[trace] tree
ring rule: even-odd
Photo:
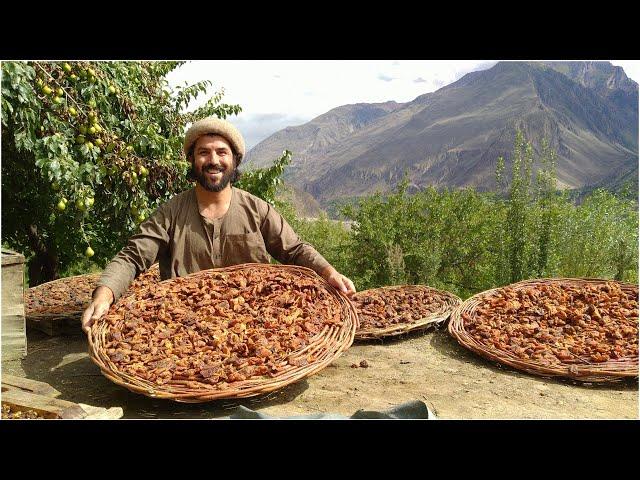
[[[562,241],[557,243],[555,249],[558,253],[558,275],[563,276],[595,277],[637,282],[638,276],[638,205],[633,199],[621,198],[610,192],[600,189],[596,189],[584,198],[583,202],[578,206],[568,210],[561,218]]]
[[[222,118],[241,112],[240,106],[220,104],[223,92],[216,93],[200,108],[184,113],[190,102],[206,92],[212,82],[204,81],[171,89],[165,76],[185,62],[2,62],[2,219],[3,243],[24,253],[29,260],[29,279],[32,286],[58,277],[59,271],[85,255],[100,265],[106,264],[124,244],[136,228],[157,206],[188,187],[187,173],[189,166],[181,153],[185,126],[197,119],[212,115]]]
[[[547,141],[543,138],[541,155],[536,163],[532,144],[524,138],[523,132],[517,128],[515,138],[510,181],[504,175],[505,163],[503,158],[499,158],[496,167],[496,176],[499,194],[506,195],[506,200],[496,199],[497,203],[503,207],[505,212],[502,219],[502,232],[495,240],[495,251],[499,253],[495,263],[495,277],[499,285],[515,282],[523,279],[543,276],[550,273],[553,253],[553,243],[559,224],[559,207],[566,199],[558,194],[555,173],[556,154],[549,146]],[[537,172],[533,174],[534,163],[538,165]]]
[[[533,200],[531,192],[531,181],[533,158],[533,149],[531,144],[525,140],[522,132],[517,130],[516,135],[512,168],[512,176],[509,194],[509,206],[507,216],[507,222],[508,228],[504,228],[508,239],[508,256],[510,268],[510,282],[515,282],[528,276],[527,260],[531,258],[528,239],[528,225],[531,219],[529,208]]]
[[[275,160],[274,164],[270,167],[243,172],[235,186],[237,186],[253,194],[275,206],[279,206],[279,202],[276,198],[276,195],[283,182],[282,177],[285,167],[291,163],[291,151],[284,150],[281,157]]]
[[[408,184],[406,180],[399,183],[394,191],[386,195],[380,193],[360,199],[356,205],[346,205],[342,211],[346,217],[352,219],[354,223],[345,244],[351,257],[345,269],[359,288],[368,288],[405,283],[424,284],[453,291],[462,297],[493,286],[493,268],[494,254],[489,250],[500,226],[501,211],[492,196],[476,192],[472,189],[454,190],[444,189],[440,191],[430,187],[410,195],[406,192]]]

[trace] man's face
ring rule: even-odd
[[[223,137],[218,135],[203,135],[196,141],[194,149],[192,169],[192,175],[202,187],[211,192],[218,192],[224,189],[229,183],[235,170],[235,166],[231,147],[227,140]]]

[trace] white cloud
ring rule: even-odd
[[[432,92],[455,81],[470,72],[490,68],[498,62],[479,60],[432,61],[418,60],[256,60],[223,60],[219,61],[191,61],[169,74],[170,85],[193,83],[200,80],[210,80],[213,84],[210,95],[224,87],[225,94],[222,101],[231,104],[239,104],[243,110],[240,116],[228,119],[238,124],[242,133],[253,140],[246,143],[251,146],[278,130],[287,126],[306,122],[332,109],[345,104],[386,102],[391,100],[402,103],[410,101],[423,94]],[[640,79],[640,61],[611,61],[615,65],[622,65],[627,75],[637,81]],[[203,94],[200,102],[207,100]]]
[[[481,61],[434,61],[350,60],[254,61],[223,60],[219,61],[191,61],[169,74],[168,79],[172,86],[190,84],[203,80],[210,80],[214,86],[207,91],[210,95],[224,88],[223,103],[239,104],[243,111],[237,116],[228,119],[236,124],[245,137],[248,149],[283,127],[304,123],[332,109],[345,104],[386,102],[387,101],[408,102],[420,95],[431,92],[486,63]],[[190,105],[191,110],[204,102],[208,96],[202,95],[200,99]]]
[[[389,101],[406,102],[436,89],[435,78],[446,84],[475,69],[483,61],[391,61],[339,60],[269,61],[265,60],[245,61],[195,61],[189,62],[170,74],[169,81],[173,85],[210,79],[215,87],[209,93],[225,88],[224,102],[241,104],[244,114],[250,115],[272,113],[282,113],[312,118],[340,105],[364,102],[368,103]],[[382,83],[377,79],[382,76],[396,81]],[[425,83],[414,83],[415,78],[423,78]]]

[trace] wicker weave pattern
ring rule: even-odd
[[[422,285],[399,285],[397,286],[389,286],[366,290],[355,294],[351,300],[355,300],[373,295],[380,296],[384,298],[386,294],[393,292],[401,291],[405,293],[424,293],[439,296],[442,300],[441,306],[424,317],[410,322],[406,322],[392,325],[382,328],[368,327],[364,327],[361,321],[358,329],[357,329],[355,338],[359,340],[377,339],[380,338],[400,335],[413,331],[427,329],[441,324],[445,322],[455,307],[463,302],[460,298],[449,292]]]
[[[91,296],[100,278],[101,273],[94,273],[62,278],[30,288],[25,293],[25,316],[34,320],[66,318],[80,316],[89,305],[91,301]],[[125,295],[149,283],[156,283],[160,280],[158,264],[154,264],[149,270],[134,280],[127,291]]]
[[[290,353],[288,359],[280,363],[278,372],[273,376],[251,377],[245,380],[219,384],[210,384],[199,382],[185,382],[173,380],[162,385],[158,385],[140,377],[131,375],[119,369],[105,352],[110,328],[120,328],[123,320],[118,320],[118,324],[112,327],[103,318],[93,324],[89,340],[92,360],[99,366],[103,374],[113,382],[134,392],[153,397],[192,403],[203,402],[225,398],[243,398],[267,393],[288,385],[321,370],[333,361],[353,343],[357,322],[357,315],[355,309],[345,296],[337,291],[313,271],[303,267],[284,265],[254,264],[245,264],[228,267],[202,271],[181,278],[195,280],[215,278],[217,274],[259,269],[265,272],[285,271],[301,278],[311,279],[327,292],[341,312],[341,323],[337,325],[325,325],[321,332],[313,336],[311,342],[299,350]],[[299,365],[294,365],[296,359],[305,360]],[[118,302],[125,302],[129,299],[123,296]],[[166,280],[163,284],[174,280]]]
[[[547,377],[564,377],[585,382],[608,382],[630,377],[638,377],[638,357],[626,358],[597,363],[562,363],[556,366],[544,365],[532,359],[521,359],[510,352],[498,349],[480,342],[471,335],[465,328],[464,321],[462,317],[463,313],[474,316],[476,307],[487,297],[500,291],[503,287],[485,291],[470,297],[452,312],[449,324],[449,332],[461,345],[487,359],[536,375]],[[609,280],[584,278],[552,278],[521,281],[508,286],[514,288],[521,288],[544,285],[559,285],[563,284],[574,286],[600,285],[606,283],[615,283],[619,285],[622,291],[637,298],[638,290],[637,285]]]

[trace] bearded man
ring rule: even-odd
[[[271,256],[280,262],[311,268],[337,289],[350,296],[356,291],[353,282],[340,273],[309,244],[302,241],[282,216],[268,203],[245,191],[233,186],[239,175],[238,168],[245,153],[245,143],[241,134],[230,122],[214,117],[208,117],[193,124],[186,133],[183,148],[191,167],[191,176],[196,182],[195,187],[176,195],[157,209],[147,220],[140,224],[139,230],[107,266],[100,278],[91,303],[82,316],[82,328],[87,334],[94,321],[101,317],[122,294],[136,277],[148,270],[151,265],[158,261],[162,280],[183,276],[202,270],[252,262],[269,263]]]

